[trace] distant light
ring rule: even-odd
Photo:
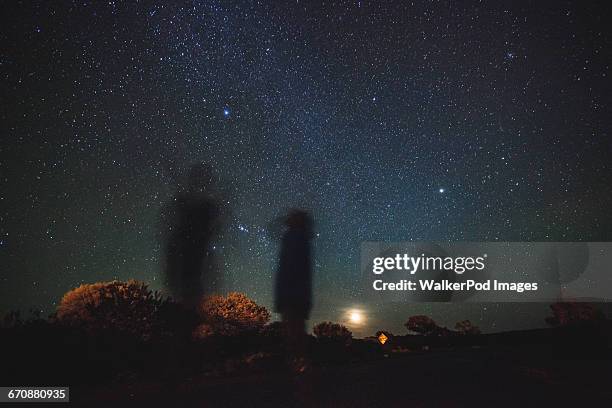
[[[440,188],[439,191],[439,193],[445,193],[446,190],[444,188]]]
[[[362,322],[363,321],[363,317],[360,311],[351,311],[349,317],[351,323],[358,324]]]
[[[223,111],[223,115],[226,117],[228,117],[230,114],[230,110],[227,108],[226,107]]]

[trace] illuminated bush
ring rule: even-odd
[[[108,330],[130,334],[146,340],[150,339],[154,332],[163,327],[163,320],[161,316],[162,308],[167,304],[157,292],[153,292],[143,283],[133,280],[126,282],[118,281],[84,284],[66,293],[63,297],[57,309],[57,320],[62,323],[81,327],[89,331]]]
[[[342,342],[347,343],[351,341],[352,337],[352,333],[344,326],[336,323],[330,322],[321,322],[313,327],[313,332],[315,336],[319,339],[324,340],[330,340]]]
[[[219,320],[213,323],[202,323],[197,326],[193,332],[193,338],[200,340],[208,338],[212,336],[235,336],[246,332],[250,332],[251,328],[228,322],[224,322]]]
[[[243,293],[233,292],[226,296],[214,295],[204,298],[199,307],[199,314],[204,322],[194,331],[194,336],[198,338],[202,338],[214,335],[230,336],[248,332],[259,331],[270,320],[270,314],[266,308],[259,305]]]

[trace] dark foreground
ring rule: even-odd
[[[72,387],[71,392],[72,405],[110,407],[123,406],[166,407],[248,406],[381,407],[439,407],[488,406],[492,407],[539,406],[612,406],[612,360],[609,353],[575,350],[567,354],[541,346],[537,350],[511,347],[500,349],[480,348],[419,353],[394,354],[381,360],[339,365],[319,366],[302,375],[292,375],[280,367],[234,376],[192,378],[173,383],[143,383],[126,381],[122,384],[109,385],[101,387]]]

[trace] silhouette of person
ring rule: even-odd
[[[165,239],[165,284],[172,297],[188,306],[195,306],[204,294],[218,283],[215,274],[216,268],[212,244],[213,239],[219,231],[220,217],[220,207],[213,193],[213,179],[210,167],[204,164],[199,164],[191,167],[189,171],[187,187],[178,191],[162,212],[163,224]],[[202,284],[205,279],[206,285]]]
[[[311,253],[311,241],[313,233],[313,222],[309,213],[303,210],[292,209],[284,219],[285,229],[281,239],[281,244],[278,269],[276,274],[274,303],[275,311],[281,314],[284,323],[290,350],[298,357],[302,357],[304,352],[306,338],[305,321],[309,319],[312,303],[312,276]]]

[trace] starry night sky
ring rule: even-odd
[[[158,2],[23,2],[5,3],[0,20],[1,131],[0,142],[0,309],[36,307],[49,312],[65,291],[80,284],[113,279],[141,279],[160,289],[159,210],[184,183],[186,170],[195,163],[208,163],[213,169],[230,216],[217,249],[228,289],[244,291],[265,306],[271,306],[272,282],[278,247],[266,232],[266,225],[290,206],[310,208],[316,221],[315,306],[312,319],[341,321],[347,308],[358,307],[367,313],[366,335],[381,327],[398,331],[411,314],[427,313],[445,325],[468,317],[487,330],[544,325],[545,305],[524,307],[497,305],[382,305],[360,303],[359,246],[362,241],[445,240],[495,241],[612,241],[611,88],[612,34],[605,2],[345,2]]]

